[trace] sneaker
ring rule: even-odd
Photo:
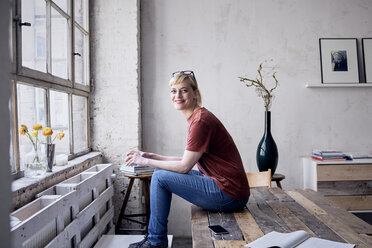
[[[168,246],[168,239],[167,236],[165,240],[162,244],[158,245],[152,245],[148,240],[148,234],[147,234],[142,241],[134,243],[129,245],[129,248],[167,248]]]

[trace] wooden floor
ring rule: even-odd
[[[172,247],[175,248],[192,248],[192,238],[190,237],[178,237],[174,236],[173,238]]]

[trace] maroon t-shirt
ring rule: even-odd
[[[239,152],[231,136],[220,121],[210,112],[204,108],[200,108],[191,115],[187,120],[189,124],[186,150],[203,153],[197,164],[199,170],[203,175],[213,179],[221,190],[233,198],[238,200],[247,199],[250,194],[247,178],[245,172]]]

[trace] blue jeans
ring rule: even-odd
[[[216,211],[233,211],[243,209],[249,199],[241,200],[237,200],[231,197],[222,191],[211,178],[203,176],[199,171],[191,170],[188,174],[184,174],[163,170],[156,169],[151,179],[150,204],[151,213],[150,217],[148,230],[149,234],[148,239],[152,245],[158,245],[165,241],[167,233],[167,225],[171,202],[172,192],[195,205],[207,210]]]

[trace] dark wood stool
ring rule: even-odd
[[[281,190],[282,188],[280,181],[281,181],[286,178],[285,177],[284,175],[275,173],[272,177],[271,181],[275,181],[278,188],[279,187]]]
[[[124,199],[115,228],[115,234],[123,234],[136,232],[142,234],[146,234],[147,232],[150,215],[150,189],[149,187],[152,174],[140,175],[136,176],[132,175],[124,174],[124,176],[129,178],[130,180]],[[143,184],[143,193],[145,200],[145,213],[135,214],[125,214],[125,210],[128,202],[132,187],[135,179],[140,179]],[[145,227],[142,229],[129,229],[121,228],[121,223],[123,219],[137,223],[142,225]],[[146,222],[140,221],[130,217],[139,217],[142,216],[146,216]]]

